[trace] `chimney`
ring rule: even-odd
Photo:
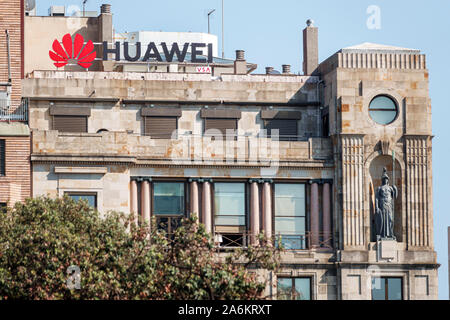
[[[282,70],[283,74],[290,74],[291,72],[291,65],[283,64],[282,66]]]
[[[245,58],[245,51],[243,50],[236,50],[236,59],[234,63],[234,74],[247,74],[247,64]]]
[[[266,74],[268,75],[272,73],[274,69],[273,67],[267,67],[265,68],[266,70]]]
[[[100,14],[98,18],[99,26],[99,42],[101,43],[106,42],[110,44],[113,42],[113,27],[111,9],[111,4],[102,4],[100,10]],[[112,71],[115,62],[111,61],[101,61],[101,71]],[[101,46],[100,52],[100,56],[103,56],[103,46]],[[108,48],[112,48],[114,46],[109,45]]]
[[[102,4],[101,7],[101,11],[102,15],[104,13],[111,14],[111,5],[109,4]]]
[[[318,66],[318,28],[313,26],[314,20],[308,19],[306,23],[307,27],[303,31],[303,73],[306,75],[312,75]]]

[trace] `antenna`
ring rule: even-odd
[[[88,0],[83,0],[83,18],[85,15],[85,4],[86,4]]]
[[[224,53],[224,0],[222,0],[222,56],[223,60],[225,58]]]
[[[215,9],[210,10],[207,14],[208,18],[208,35],[210,32],[210,15],[215,12]]]

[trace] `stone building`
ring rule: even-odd
[[[27,101],[21,99],[21,83],[23,76],[23,35],[22,31],[24,13],[21,0],[2,0],[0,4],[0,127],[0,208],[14,205],[16,201],[21,201],[30,196],[31,181],[30,176],[30,133],[27,124]]]
[[[22,94],[29,102],[29,124],[31,131],[32,195],[68,196],[85,199],[103,213],[113,210],[136,213],[146,221],[155,216],[159,227],[171,233],[183,216],[197,215],[223,250],[249,245],[261,231],[269,237],[280,238],[287,250],[283,254],[281,271],[276,274],[267,274],[267,294],[274,298],[331,299],[437,299],[437,265],[433,242],[431,143],[431,112],[425,56],[417,50],[366,43],[340,50],[323,62],[318,62],[318,30],[309,22],[303,33],[304,52],[303,75],[291,74],[289,65],[283,65],[283,73],[276,73],[269,67],[266,74],[253,74],[254,65],[246,61],[244,51],[238,50],[233,64],[212,66],[211,73],[200,73],[178,68],[169,72],[125,72],[114,67],[121,62],[103,58],[102,51],[111,56],[112,15],[109,6],[103,5],[99,18],[49,17],[25,17],[25,78],[22,83]],[[380,185],[384,167],[398,191],[393,214],[395,240],[380,239],[375,232],[376,190]],[[57,70],[47,53],[68,33],[70,46],[76,47],[76,35],[82,33],[84,49],[90,39],[97,47],[97,58],[88,69],[75,64],[83,59],[73,55],[67,59],[69,63]],[[149,65],[158,65],[159,61],[147,61]],[[106,40],[108,47],[98,46]]]

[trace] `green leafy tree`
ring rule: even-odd
[[[263,279],[258,278],[256,270],[277,270],[280,251],[273,246],[266,246],[267,240],[259,236],[260,246],[237,249],[227,253],[220,252],[202,225],[193,218],[185,219],[173,235],[168,236],[155,228],[151,231],[144,224],[137,228],[133,222],[135,217],[112,212],[103,217],[84,201],[76,202],[67,197],[56,199],[41,197],[16,204],[15,207],[0,215],[0,299],[15,299],[251,299],[264,298],[263,293],[266,285]],[[79,269],[79,277],[67,271]]]

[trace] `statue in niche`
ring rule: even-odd
[[[382,182],[381,186],[377,188],[375,195],[375,226],[377,238],[386,239],[391,239],[395,240],[394,231],[394,211],[395,199],[397,198],[398,192],[396,185],[390,186],[389,183],[389,177],[386,168],[383,168]]]

